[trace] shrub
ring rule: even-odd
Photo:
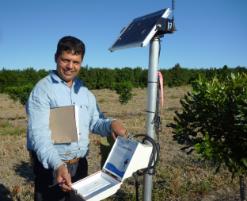
[[[224,80],[220,80],[216,77],[209,81],[200,78],[192,84],[192,92],[185,95],[185,97],[181,100],[182,108],[182,112],[180,113],[176,112],[175,123],[169,125],[174,128],[174,137],[179,143],[184,144],[189,148],[194,147],[197,152],[204,158],[212,160],[219,166],[223,163],[226,165],[231,173],[241,175],[247,173],[247,90],[247,74],[232,74]]]
[[[119,102],[122,104],[127,104],[128,102],[132,97],[133,96],[132,91],[133,86],[131,82],[127,81],[123,81],[123,82],[116,84],[115,89],[117,94],[119,94]]]
[[[5,88],[4,93],[6,93],[13,99],[17,101],[18,99],[21,103],[21,104],[25,105],[25,104],[28,99],[30,93],[33,87],[33,85],[31,84],[25,84],[27,85],[13,87],[9,87]]]

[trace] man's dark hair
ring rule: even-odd
[[[67,51],[73,53],[71,54],[81,55],[82,59],[83,59],[85,52],[85,44],[80,40],[79,39],[72,36],[66,36],[62,38],[58,41],[57,48],[55,55],[55,60],[57,60],[58,56],[61,55],[63,51]]]

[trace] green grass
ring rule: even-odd
[[[24,128],[14,127],[10,122],[6,120],[4,121],[0,120],[0,135],[21,135],[25,134],[25,130],[27,129]]]

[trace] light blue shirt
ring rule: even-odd
[[[61,165],[63,161],[86,156],[88,151],[89,139],[89,133],[91,132],[105,136],[109,135],[111,132],[111,120],[104,118],[104,115],[100,112],[96,102],[95,96],[87,89],[79,79],[75,79],[71,88],[59,77],[57,76],[56,71],[51,71],[49,75],[39,81],[30,94],[26,107],[28,118],[27,141],[27,149],[36,153],[39,160],[46,169],[50,168],[55,169]],[[71,105],[76,104],[79,108],[79,141],[66,144],[53,144],[51,138],[51,132],[49,128],[49,121],[50,109],[56,107]]]

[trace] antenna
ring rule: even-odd
[[[172,0],[171,10],[172,12],[172,18],[170,19],[166,19],[165,25],[166,23],[164,33],[170,34],[176,31],[175,22],[174,15],[175,17],[174,13],[175,7],[175,0]]]
[[[175,22],[174,12],[175,8],[175,0],[172,0],[171,2],[172,6],[171,4],[171,8],[170,10],[172,14],[171,18],[165,18],[165,19],[163,18],[157,26],[158,32],[157,31],[156,36],[164,36],[164,34],[171,34],[175,32],[176,31]]]
[[[174,21],[174,16],[175,4],[175,0],[172,0],[172,18]]]
[[[172,20],[173,24],[172,28],[172,32],[176,31],[175,23],[174,16],[175,4],[175,0],[172,0]]]

